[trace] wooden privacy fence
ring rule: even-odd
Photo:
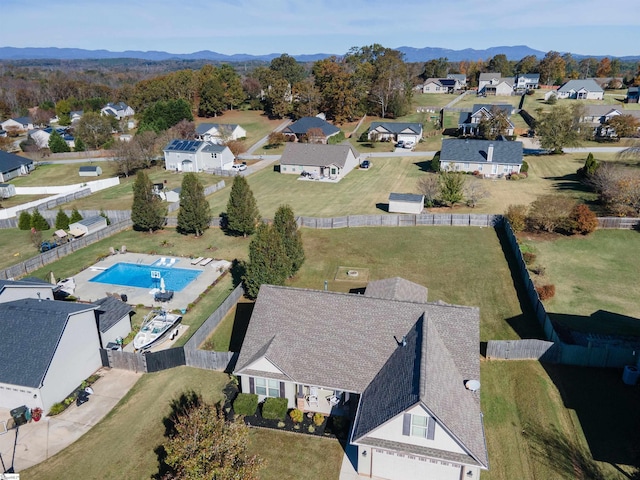
[[[155,352],[148,352],[144,353],[119,351],[101,350],[101,355],[103,366],[114,368],[150,373],[184,365],[202,369],[222,371],[231,371],[237,360],[237,353],[231,352],[220,352],[200,350],[198,347],[203,343],[233,307],[244,293],[243,287],[239,284],[223,302],[194,333],[184,346],[172,348]]]
[[[523,282],[528,298],[532,305],[537,319],[543,330],[547,341],[555,344],[555,346],[542,353],[540,360],[569,365],[597,367],[610,367],[621,368],[627,365],[637,363],[635,348],[603,343],[595,346],[590,345],[586,346],[564,343],[558,334],[539,297],[534,284],[531,279],[515,236],[509,222],[505,219],[503,226],[509,245],[518,265],[518,273]],[[532,347],[535,343],[527,343],[522,346],[515,344],[491,346],[491,353],[494,358],[517,358],[518,352],[530,353],[541,352],[542,346]],[[487,349],[487,357],[489,357],[489,345],[493,342],[488,342]],[[509,356],[505,355],[508,348]]]
[[[18,278],[29,274],[39,269],[88,245],[92,244],[130,227],[131,221],[124,221],[107,227],[94,233],[79,238],[53,249],[0,271],[0,279],[7,279]]]
[[[503,359],[507,360],[520,359],[532,359],[557,363],[557,343],[534,339],[527,339],[523,340],[489,341],[487,345],[486,357],[489,359]]]
[[[636,229],[640,228],[640,218],[620,217],[598,217],[598,229]]]

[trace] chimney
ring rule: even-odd
[[[494,150],[494,146],[493,144],[489,144],[487,151],[487,162],[492,162]]]

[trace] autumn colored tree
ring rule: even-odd
[[[197,395],[191,394],[183,405],[175,408],[170,418],[170,432],[163,446],[166,454],[164,462],[171,470],[171,478],[186,480],[234,480],[238,479],[249,480],[257,480],[261,462],[260,457],[248,455],[249,433],[248,427],[242,421],[226,421],[223,409],[220,405],[213,405],[206,403]]]
[[[629,114],[612,116],[605,124],[613,128],[617,137],[622,138],[632,137],[636,136],[640,127],[640,120]]]
[[[596,77],[609,77],[611,74],[611,60],[607,57],[603,57],[605,58],[601,59],[596,70]]]
[[[560,84],[563,80],[565,76],[565,61],[557,51],[549,51],[541,61],[538,66],[538,71],[539,69],[541,83],[547,85]]]
[[[352,74],[347,70],[347,66],[334,57],[315,62],[312,70],[315,80],[315,84],[319,90],[322,99],[320,109],[327,114],[328,118],[333,119],[337,124],[341,124],[351,120],[355,117],[358,104],[358,98],[352,82]]]
[[[582,235],[586,235],[596,230],[598,226],[598,223],[596,215],[586,204],[576,204],[570,214],[570,220],[572,223],[572,233],[578,233]]]
[[[531,205],[527,219],[528,227],[534,230],[541,230],[546,232],[563,231],[570,231],[570,215],[576,203],[572,198],[563,195],[555,194],[549,194],[538,197]]]
[[[306,79],[293,85],[292,93],[294,102],[293,105],[293,114],[295,118],[299,118],[307,116],[315,116],[319,111],[321,96],[317,88],[311,79]]]

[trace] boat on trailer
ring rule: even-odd
[[[144,350],[149,348],[155,344],[160,340],[176,325],[181,321],[182,316],[170,313],[164,310],[154,310],[148,314],[143,321],[140,330],[135,336],[133,341],[133,345],[136,350]]]

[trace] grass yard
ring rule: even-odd
[[[551,318],[579,330],[587,329],[599,333],[626,334],[640,336],[640,307],[637,302],[640,295],[640,258],[637,254],[640,249],[640,235],[637,231],[615,230],[599,230],[586,237],[561,237],[546,241],[528,237],[525,233],[521,237],[523,242],[532,247],[537,259],[536,263],[545,267],[546,273],[540,282],[555,284],[556,288],[555,298],[545,301],[545,306]]]
[[[481,365],[482,389],[481,398],[489,452],[490,470],[481,474],[482,480],[541,479],[574,479],[579,478],[597,480],[631,478],[619,471],[617,467],[629,471],[627,465],[637,462],[634,446],[639,440],[636,426],[640,420],[636,406],[639,399],[639,390],[622,384],[619,370],[548,365],[533,361],[483,361]]]
[[[9,208],[24,204],[30,202],[51,196],[46,194],[36,194],[34,195],[17,195],[7,198],[1,199],[0,208]]]
[[[7,268],[15,264],[26,260],[39,254],[37,248],[31,243],[30,236],[30,232],[14,228],[10,229],[0,229],[0,245],[3,245],[0,249],[0,269]],[[43,232],[43,240],[47,239],[53,234],[53,230]]]
[[[18,187],[53,186],[79,184],[95,180],[117,176],[116,171],[116,165],[111,161],[102,161],[90,162],[88,159],[86,162],[69,164],[53,163],[38,164],[34,170],[29,175],[21,176],[14,178],[9,182]],[[91,166],[97,165],[101,167],[103,174],[98,177],[80,177],[78,172],[81,166]]]
[[[227,374],[186,367],[177,368],[144,375],[132,389],[107,416],[79,440],[47,461],[21,473],[21,478],[42,480],[68,478],[99,479],[128,478],[149,478],[158,472],[158,460],[154,451],[164,440],[164,430],[163,419],[171,413],[170,402],[189,390],[198,391],[209,403],[223,400],[222,390],[228,381]]]
[[[460,94],[448,94],[426,93],[418,93],[414,92],[412,96],[412,107],[415,112],[417,107],[436,107],[441,108],[445,106],[457,98]]]

